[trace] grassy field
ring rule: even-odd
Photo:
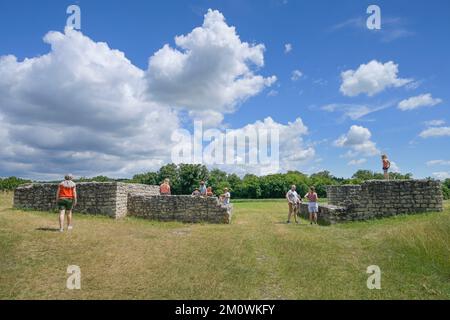
[[[0,194],[0,299],[251,299],[450,299],[450,208],[447,202],[445,212],[397,217],[387,219],[325,227],[307,225],[304,220],[301,225],[285,225],[287,204],[280,201],[240,201],[235,204],[233,223],[229,225],[162,223],[129,218],[117,221],[104,217],[76,215],[74,231],[62,233],[57,232],[57,214],[12,210],[10,194]],[[81,269],[81,290],[69,290],[65,288],[67,276],[66,270],[68,265],[78,265]],[[370,265],[378,265],[382,270],[381,290],[369,290],[366,286],[367,277],[366,268]]]

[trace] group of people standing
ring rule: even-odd
[[[297,219],[297,214],[300,210],[300,206],[302,203],[302,199],[298,194],[296,190],[296,186],[292,185],[290,190],[287,192],[286,197],[288,204],[289,210],[287,224],[291,223],[291,218],[293,214],[295,223],[300,223]],[[303,198],[306,198],[308,201],[308,206],[309,220],[311,225],[316,224],[317,226],[318,216],[318,210],[319,212],[318,201],[319,199],[317,194],[315,191],[315,187],[310,187],[308,192]]]
[[[289,210],[287,224],[291,223],[291,218],[293,215],[295,223],[299,223],[297,219],[297,214],[300,210],[300,206],[302,203],[302,199],[296,191],[296,186],[292,185],[290,190],[287,192],[286,197],[288,204]],[[304,196],[308,201],[308,208],[309,218],[310,224],[317,224],[319,208],[318,203],[318,196],[315,191],[315,187],[310,187],[308,193]],[[382,164],[382,168],[384,176],[384,179],[389,180],[389,170],[391,166],[391,163],[386,154],[381,155]]]

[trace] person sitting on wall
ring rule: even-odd
[[[67,210],[67,220],[68,230],[73,230],[72,221],[72,212],[73,208],[77,203],[77,198],[76,185],[73,181],[73,174],[67,174],[64,181],[61,182],[58,186],[56,197],[56,201],[59,211],[59,216],[60,232],[64,232],[64,224],[65,214]]]
[[[160,195],[171,195],[171,192],[170,181],[167,177],[162,184],[160,186]]]
[[[294,215],[294,219],[296,224],[298,224],[297,217],[297,212],[300,207],[301,201],[296,191],[296,186],[292,185],[290,190],[288,191],[286,195],[286,199],[288,200],[288,204],[289,210],[287,223],[289,224],[290,222],[291,216]]]
[[[212,187],[207,187],[206,194],[207,197],[213,197],[214,195],[213,190],[212,192]]]
[[[201,182],[200,180],[200,185],[199,189],[200,193],[202,196],[206,196],[207,194],[207,190],[205,182],[202,180]]]
[[[224,195],[223,193],[220,197],[220,202],[227,206],[230,204],[230,200],[231,196],[228,188],[224,188]]]
[[[192,192],[192,196],[201,196],[201,194],[198,188],[197,188]]]
[[[310,224],[313,225],[313,221],[317,226],[318,214],[318,205],[317,200],[318,202],[318,196],[316,192],[315,191],[315,187],[311,186],[313,187],[310,187],[309,191],[305,196],[308,200],[308,208]]]

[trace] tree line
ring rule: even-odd
[[[89,182],[93,181],[100,182],[117,181],[131,183],[139,183],[151,185],[160,185],[164,179],[170,178],[172,193],[177,195],[182,194],[191,194],[194,189],[198,187],[201,180],[207,181],[207,186],[211,186],[215,194],[222,194],[225,187],[230,188],[233,198],[248,199],[260,199],[279,198],[283,197],[292,184],[296,184],[299,194],[305,195],[311,185],[315,187],[319,197],[326,197],[326,185],[359,184],[368,180],[383,179],[383,174],[367,170],[359,170],[349,179],[335,177],[328,170],[308,175],[298,171],[260,176],[248,174],[241,178],[235,174],[229,174],[218,169],[209,170],[206,166],[198,164],[167,164],[155,172],[137,174],[130,179],[114,179],[104,176],[77,179],[76,182]],[[0,180],[0,190],[13,190],[19,185],[31,181],[13,177]],[[445,199],[450,199],[450,178],[443,182],[443,191]],[[413,174],[390,173],[391,179],[411,179]]]

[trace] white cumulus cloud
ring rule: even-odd
[[[424,130],[418,135],[423,138],[438,137],[450,136],[450,127],[432,127]]]
[[[425,107],[429,107],[434,106],[441,103],[442,99],[437,98],[433,98],[431,94],[427,93],[429,94],[424,94],[407,99],[403,100],[398,104],[398,108],[403,111],[413,110],[418,108]]]
[[[303,73],[299,70],[297,69],[292,72],[291,79],[293,81],[298,81],[303,75]]]
[[[272,85],[276,80],[275,76],[265,77],[256,74],[255,70],[264,66],[264,52],[265,48],[263,44],[250,44],[246,42],[242,42],[234,27],[227,24],[224,17],[220,12],[210,9],[205,16],[203,25],[194,29],[191,33],[175,37],[175,44],[180,49],[172,48],[167,44],[149,59],[149,67],[147,73],[148,87],[151,98],[165,105],[177,107],[184,107],[201,110],[208,109],[224,112],[232,112],[237,104],[261,92],[264,88]]]
[[[224,163],[216,166],[221,169],[241,175],[248,173],[260,175],[270,174],[290,170],[299,170],[301,166],[314,161],[315,153],[314,147],[304,141],[304,137],[308,135],[308,128],[299,117],[293,122],[289,122],[286,124],[279,123],[268,117],[262,121],[258,121],[240,128],[234,129],[221,133],[219,141],[232,141],[236,138],[236,146],[244,150],[247,158],[251,152],[257,153],[259,158],[258,163],[250,163],[249,158],[245,159],[238,159],[231,157],[227,159],[227,153],[233,155],[233,151],[229,149],[224,151]],[[270,146],[268,146],[268,154],[273,155],[278,154],[278,158],[274,157],[273,161],[266,163],[262,162],[260,158],[264,151],[261,145],[263,132],[269,133],[278,132],[278,146],[274,141],[270,141]],[[250,148],[248,137],[254,137],[254,132],[258,133],[258,149]],[[233,164],[229,163],[229,159],[235,159],[237,163]]]
[[[368,63],[360,65],[357,70],[348,70],[341,73],[342,83],[340,89],[341,93],[347,96],[353,97],[362,94],[366,94],[369,96],[375,95],[383,91],[388,88],[395,87],[401,87],[411,82],[411,79],[403,79],[398,77],[398,65],[391,61],[383,63],[373,60]]]
[[[291,43],[287,43],[286,45],[285,43],[285,49],[284,51],[286,54],[291,52],[293,49],[293,47]]]
[[[346,134],[339,137],[334,143],[335,146],[340,147],[346,147],[350,149],[346,156],[353,157],[358,155],[373,156],[379,154],[380,152],[377,148],[375,142],[371,141],[371,137],[372,135],[369,129],[361,126],[353,125]]]

